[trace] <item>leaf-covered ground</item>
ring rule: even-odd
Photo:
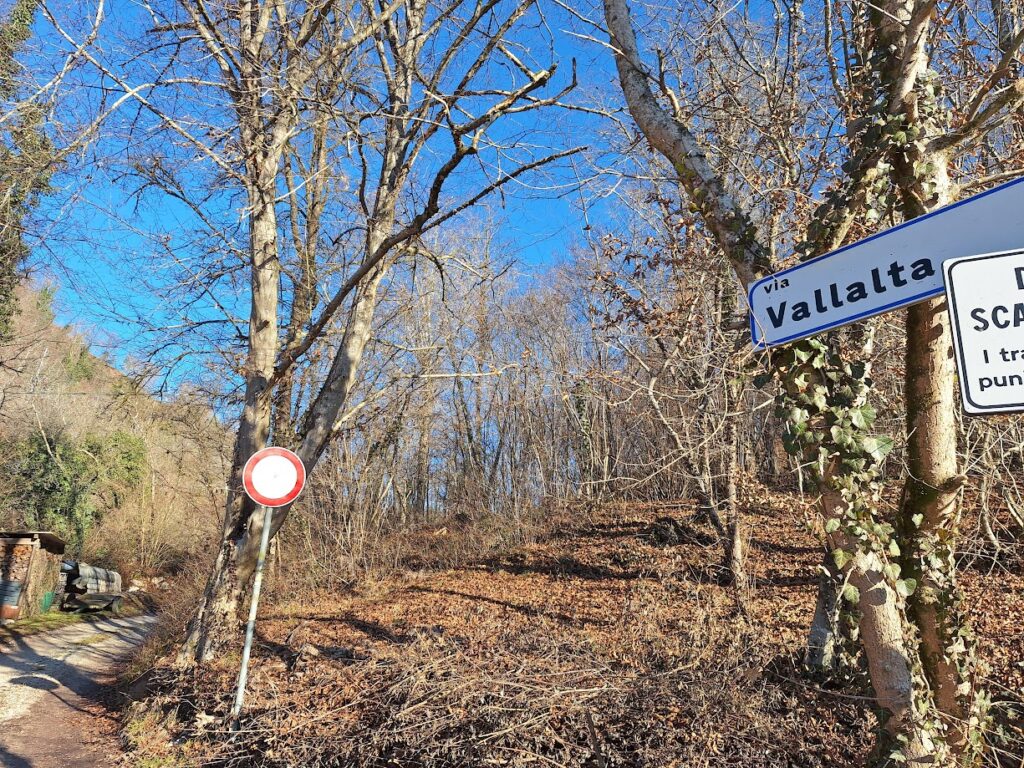
[[[746,597],[747,615],[738,612],[735,592],[721,579],[721,552],[708,527],[693,522],[695,509],[687,505],[617,506],[560,515],[536,543],[443,571],[424,567],[455,533],[448,528],[418,533],[419,567],[341,595],[328,590],[303,598],[289,598],[287,584],[275,584],[275,600],[261,622],[244,718],[239,731],[230,735],[222,725],[236,671],[236,656],[164,695],[162,712],[132,723],[137,756],[161,757],[187,764],[294,766],[727,766],[838,766],[859,764],[871,746],[873,722],[865,689],[816,683],[801,673],[800,655],[813,608],[821,550],[803,522],[803,505],[794,497],[760,491],[746,516],[753,587]],[[1018,567],[968,568],[963,574],[995,700],[1019,703],[1024,659],[1024,622],[1020,611],[1024,582]],[[154,731],[178,738],[177,747],[153,735]],[[1020,754],[1020,744],[1008,741],[1000,749]],[[1001,721],[1012,707],[1001,702],[996,709]]]

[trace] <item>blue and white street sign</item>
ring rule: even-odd
[[[1024,248],[1024,178],[1020,178],[757,281],[748,288],[752,340],[755,347],[761,349],[784,344],[940,295],[944,291],[942,265],[947,259]]]

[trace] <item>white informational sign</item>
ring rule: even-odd
[[[1019,250],[952,259],[945,262],[943,268],[961,392],[965,411],[970,414],[1024,411],[1024,250]]]
[[[755,282],[748,290],[752,339],[755,348],[765,348],[793,341],[939,295],[943,292],[942,263],[952,258],[1024,247],[1024,178],[1021,178]]]

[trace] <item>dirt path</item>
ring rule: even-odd
[[[84,623],[51,632],[3,642],[0,646],[0,765],[4,768],[97,768],[114,765],[116,747],[109,688],[118,662],[143,639],[156,618],[145,615],[131,618],[112,618],[93,623]]]

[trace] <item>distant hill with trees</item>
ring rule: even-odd
[[[165,572],[197,549],[202,539],[216,529],[218,501],[223,483],[222,451],[226,437],[212,411],[183,397],[174,401],[157,401],[148,395],[142,378],[125,374],[91,351],[85,338],[73,329],[55,324],[53,289],[19,288],[9,337],[0,346],[0,527],[51,530],[67,540],[70,554],[132,574],[149,575]]]

